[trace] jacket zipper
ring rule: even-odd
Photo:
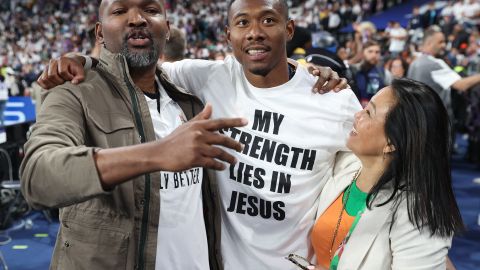
[[[137,262],[137,269],[142,270],[145,268],[144,259],[145,246],[147,234],[147,229],[149,217],[150,188],[150,174],[146,173],[145,176],[145,180],[144,201],[142,221],[140,235],[140,241],[138,249],[138,254],[139,254]],[[141,144],[146,142],[142,119],[138,111],[139,107],[139,102],[135,90],[130,82],[126,73],[125,67],[123,62],[122,69],[123,67],[124,79],[126,84],[132,101],[133,110],[140,138]]]

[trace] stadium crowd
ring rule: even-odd
[[[72,1],[60,0],[47,1],[43,0],[14,0],[0,2],[0,30],[2,34],[0,38],[0,64],[2,76],[9,77],[10,95],[24,95],[24,90],[29,88],[44,68],[49,59],[56,58],[67,52],[76,52],[87,53],[91,51],[94,43],[94,25],[97,19],[97,7],[98,1],[76,0]],[[194,1],[183,1],[169,0],[168,4],[169,10],[169,20],[186,35],[188,47],[186,53],[187,57],[208,59],[223,58],[229,51],[224,34],[226,15],[227,2],[214,0]],[[298,20],[297,25],[308,27],[311,31],[324,30],[335,31],[353,21],[360,21],[363,17],[381,10],[392,5],[391,1],[375,1],[371,0],[357,1],[339,1],[311,0],[303,1],[295,0],[290,2],[293,6],[291,17]],[[349,19],[340,20],[339,16]]]
[[[474,75],[480,70],[480,35],[478,29],[480,21],[480,2],[473,0],[461,0],[444,2],[436,1],[413,8],[408,25],[403,26],[393,20],[384,29],[368,21],[368,16],[379,13],[403,1],[354,0],[350,1],[305,0],[288,1],[291,6],[290,15],[296,22],[297,32],[305,34],[309,37],[294,45],[305,49],[312,45],[312,36],[319,32],[331,37],[327,45],[343,63],[346,70],[342,75],[349,77],[351,83],[356,89],[360,99],[363,90],[365,101],[384,85],[388,84],[391,78],[407,76],[409,66],[421,53],[421,45],[425,30],[432,25],[437,25],[446,38],[445,54],[442,58],[453,70],[463,77]],[[72,1],[60,0],[47,1],[43,0],[14,0],[0,2],[0,80],[8,89],[9,95],[30,95],[32,84],[43,70],[50,59],[57,58],[67,52],[90,53],[94,45],[94,24],[97,19],[97,1],[77,0]],[[211,0],[197,1],[183,1],[169,0],[167,4],[170,23],[180,30],[186,38],[185,58],[222,59],[230,52],[224,32],[228,2]],[[462,131],[470,133],[474,145],[480,138],[480,120],[478,91],[461,92],[453,91],[451,103],[457,126]],[[377,70],[378,81],[368,85],[357,74],[367,66],[374,66]],[[298,59],[304,57],[305,51],[293,55],[293,47],[290,56]],[[365,45],[370,45],[378,45],[378,50],[368,51]],[[353,32],[345,32],[340,29],[353,25]],[[472,157],[475,161],[480,162],[480,157]],[[314,39],[313,46],[320,46]]]

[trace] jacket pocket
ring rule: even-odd
[[[87,105],[86,113],[88,130],[89,135],[86,137],[90,138],[86,142],[86,146],[94,146],[104,148],[109,148],[130,145],[137,143],[140,139],[135,138],[136,134],[133,118],[127,111],[123,112],[117,111],[106,111],[89,109]]]
[[[118,130],[134,128],[133,116],[124,112],[120,112],[104,111],[96,109],[90,109],[87,105],[87,115],[90,121],[94,123],[95,126],[106,134],[110,134]]]
[[[58,269],[65,270],[69,270],[73,269],[77,270],[106,269],[126,269],[128,254],[129,234],[121,231],[102,227],[100,228],[69,221],[64,221],[61,227],[59,238],[60,243],[57,243],[57,247],[59,248]]]

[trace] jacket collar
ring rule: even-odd
[[[388,203],[380,207],[371,206],[373,207],[370,209],[366,208],[364,212],[344,249],[343,253],[344,259],[341,258],[339,262],[338,269],[359,269],[374,241],[384,226],[392,220],[394,200],[393,200]],[[378,193],[373,204],[385,201],[391,193],[391,189],[384,189]],[[374,254],[370,254],[371,256],[375,256]]]
[[[125,58],[122,54],[118,53],[113,53],[106,49],[107,48],[102,48],[100,53],[98,68],[102,69],[106,73],[113,77],[113,79],[123,85],[125,84],[125,76],[126,76],[131,85],[138,91],[142,92],[134,83],[130,75],[128,66]],[[169,97],[178,102],[179,100],[184,101],[189,101],[193,98],[199,104],[201,104],[200,100],[191,94],[186,90],[180,87],[175,85],[169,78],[164,70],[157,64],[156,75]]]
[[[106,49],[107,48],[102,48],[100,52],[99,63],[96,67],[101,69],[115,78],[117,82],[124,82],[124,70],[127,75],[129,80],[131,81],[132,85],[134,85],[131,79],[126,61],[125,57],[119,53],[113,53]]]

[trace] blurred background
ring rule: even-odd
[[[329,66],[347,79],[362,103],[394,78],[409,76],[409,66],[423,54],[429,53],[423,42],[425,31],[433,26],[445,38],[444,51],[433,57],[444,62],[463,79],[474,78],[480,72],[480,0],[455,1],[349,0],[332,1],[322,0],[289,0],[290,16],[296,23],[295,37],[287,46],[287,55],[303,64],[310,63]],[[14,269],[47,269],[58,229],[58,210],[34,211],[26,204],[19,190],[18,168],[23,156],[23,146],[39,105],[41,88],[35,82],[50,60],[69,52],[98,55],[94,32],[99,0],[0,0],[0,261],[0,267]],[[449,255],[458,270],[480,269],[480,84],[476,81],[465,89],[452,89],[448,106],[451,110],[456,136],[452,157],[453,167],[453,186],[467,229],[464,233],[455,237]],[[164,57],[165,61],[174,61],[186,58],[221,60],[231,53],[225,34],[227,1],[186,1],[166,0],[168,18],[174,28]]]

